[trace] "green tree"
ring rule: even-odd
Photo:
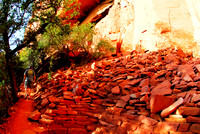
[[[14,66],[13,57],[18,51],[27,46],[30,46],[30,43],[36,41],[36,36],[44,32],[46,27],[47,26],[52,23],[56,23],[60,25],[62,21],[69,19],[73,17],[73,15],[76,15],[76,12],[72,12],[69,16],[61,18],[60,19],[57,15],[60,8],[61,6],[67,12],[76,7],[76,4],[72,4],[76,1],[74,0],[36,0],[38,1],[32,0],[1,0],[0,3],[0,48],[4,53],[6,64],[6,69],[8,73],[9,76],[12,93],[13,99],[15,102],[17,99],[17,91],[18,91],[16,83],[15,74],[13,67]],[[23,40],[17,39],[19,38],[14,38],[18,30],[25,28],[27,23],[26,23],[29,19],[30,14],[32,14],[32,18],[29,22],[29,24],[36,22],[38,23],[38,27],[36,29],[32,30],[27,30]],[[18,47],[12,50],[11,47],[12,44],[14,44]]]
[[[72,49],[78,51],[78,50],[80,51],[84,51],[91,52],[92,48],[91,45],[92,39],[93,41],[93,36],[95,33],[94,29],[93,28],[94,24],[93,23],[89,23],[87,24],[77,25],[73,27],[69,37],[69,41],[73,43]]]

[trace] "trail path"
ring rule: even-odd
[[[0,133],[3,134],[36,134],[41,132],[44,131],[44,128],[38,125],[38,123],[29,122],[28,117],[33,110],[33,100],[26,100],[22,98],[20,98],[20,100],[14,105],[12,109],[11,116],[7,119],[5,123],[0,125]]]

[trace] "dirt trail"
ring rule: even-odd
[[[40,126],[36,123],[30,122],[28,119],[28,117],[33,110],[33,100],[26,100],[22,98],[12,107],[12,109],[11,116],[7,119],[5,123],[0,125],[0,133],[3,134],[36,134],[41,132],[44,131],[44,128]]]

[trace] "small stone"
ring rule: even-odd
[[[39,121],[41,124],[45,124],[49,125],[54,124],[54,120],[44,118],[40,118],[42,119],[39,119]]]
[[[97,94],[96,90],[92,89],[88,89],[89,92],[95,94]]]
[[[50,103],[49,106],[49,108],[53,109],[56,108],[56,104],[54,103]]]
[[[37,110],[36,110],[30,114],[28,118],[35,121],[38,121],[42,114]]]
[[[116,104],[117,108],[118,107],[124,108],[125,107],[127,103],[126,102],[122,100],[118,100]]]
[[[150,79],[149,78],[141,80],[140,84],[138,85],[141,87],[149,86],[149,83]]]
[[[131,94],[130,97],[134,99],[136,99],[141,95],[138,93],[134,93],[136,94]]]
[[[111,92],[112,90],[112,94],[120,94],[120,90],[119,86],[115,86],[117,87],[112,88]]]
[[[146,95],[140,98],[140,102],[148,102],[149,98],[147,93]]]
[[[53,117],[45,114],[42,114],[41,117],[42,118],[53,120]]]
[[[191,82],[192,80],[192,78],[187,74],[183,77],[183,81],[184,80],[187,82]]]
[[[46,98],[42,100],[41,105],[43,107],[47,106],[49,103],[48,99]]]
[[[152,126],[158,123],[158,121],[149,117],[145,117],[147,116],[140,115],[139,117],[139,121],[145,124],[146,125]]]
[[[144,86],[141,88],[141,92],[150,92],[150,90],[149,86]]]
[[[191,101],[192,103],[196,103],[196,102],[200,101],[200,94],[193,94]]]
[[[186,65],[181,65],[178,67],[178,71],[182,73],[182,77],[183,76],[186,74],[188,74],[190,76],[194,76],[195,74],[193,68],[191,64],[184,64]]]
[[[69,91],[63,91],[63,95],[70,96],[74,96],[75,94],[73,92]]]
[[[128,102],[130,99],[130,95],[125,95],[127,96],[122,96],[121,98],[123,101]]]
[[[133,86],[139,83],[142,79],[140,78],[138,79],[136,79],[131,81],[126,84],[131,85]]]

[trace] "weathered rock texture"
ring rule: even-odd
[[[117,44],[122,45],[122,51],[131,51],[135,49],[139,51],[144,50],[148,50],[153,51],[162,48],[181,48],[184,52],[193,54],[193,56],[198,57],[200,56],[200,1],[198,0],[133,0],[78,0],[81,4],[80,9],[80,15],[66,22],[77,23],[79,20],[82,24],[90,22],[94,22],[96,23],[95,27],[96,35],[94,38],[94,45],[101,39],[108,39],[114,47]],[[37,27],[38,23],[35,23],[31,25],[33,29]],[[67,16],[64,12],[63,14]]]
[[[110,39],[111,43],[116,44],[119,39],[123,39],[122,48],[124,50],[140,49],[157,50],[158,48],[169,47],[180,47],[186,52],[192,52],[194,56],[200,55],[199,53],[200,43],[200,22],[199,18],[200,14],[200,1],[196,0],[157,0],[118,0],[110,1],[112,0],[107,0],[102,3],[93,10],[83,23],[94,22],[94,21],[98,22],[95,27],[96,29],[97,35],[94,40],[96,41],[100,38],[105,38]],[[103,14],[107,9],[107,15]]]
[[[197,68],[200,64],[200,60],[194,59],[189,55],[184,58],[180,56],[178,52],[170,49],[160,50],[157,52],[139,52],[135,51],[131,54],[114,57],[105,58],[94,63],[79,67],[74,70],[68,70],[62,69],[52,74],[52,79],[48,80],[48,74],[45,74],[38,79],[38,92],[35,96],[35,111],[29,116],[30,120],[37,121],[50,129],[46,133],[56,133],[79,134],[94,133],[98,134],[105,133],[123,134],[130,133],[142,133],[146,134],[151,133],[180,133],[184,132],[191,133],[200,133],[199,129],[200,101],[198,97],[200,93],[200,72]],[[191,70],[185,72],[182,66],[186,68],[191,68]],[[192,80],[189,81],[183,77],[183,74]],[[171,53],[176,57],[170,57]]]

